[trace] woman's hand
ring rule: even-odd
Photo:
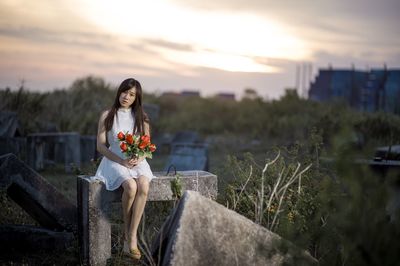
[[[144,159],[144,157],[136,157],[132,158],[128,161],[134,165],[132,166],[135,166],[141,163]]]
[[[129,158],[121,160],[120,164],[128,168],[131,168],[135,166],[134,161],[133,163],[133,159]]]

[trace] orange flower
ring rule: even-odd
[[[117,136],[119,140],[124,140],[125,138],[125,136],[123,132],[121,131],[120,131]]]
[[[154,152],[156,149],[156,145],[154,144],[150,144],[149,148],[151,152]]]
[[[148,144],[148,143],[143,141],[139,144],[139,148],[143,150]]]
[[[120,145],[121,150],[124,152],[126,152],[128,148],[126,143],[124,142],[123,141]]]
[[[129,144],[133,144],[134,140],[132,135],[131,134],[127,134],[126,137],[126,142]]]
[[[141,139],[139,146],[139,148],[143,150],[146,147],[151,144],[150,141],[150,137],[147,135],[143,135],[142,137],[141,135],[140,141]]]
[[[146,135],[142,135],[144,136],[141,136],[141,141],[147,144],[148,143],[150,143],[150,136]]]

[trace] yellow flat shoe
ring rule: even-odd
[[[141,253],[139,249],[137,248],[133,249],[131,249],[129,253],[129,256],[133,258],[133,259],[140,260],[141,256]]]
[[[139,249],[138,248],[130,249],[129,249],[127,241],[124,241],[123,253],[127,256],[134,259],[139,260],[140,260],[141,256],[141,253]]]

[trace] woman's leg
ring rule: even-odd
[[[129,244],[131,249],[137,248],[137,232],[140,221],[142,217],[147,198],[149,187],[149,179],[145,176],[140,176],[137,180],[136,178],[137,184],[137,192],[135,200],[133,204],[132,211],[131,221],[129,235],[130,239],[129,240]]]
[[[137,191],[137,185],[136,181],[132,178],[127,180],[123,182],[122,187],[123,185],[122,203],[122,207],[124,226],[124,239],[128,239],[129,230],[131,222],[132,212],[132,208],[133,204]]]

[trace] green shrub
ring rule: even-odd
[[[399,221],[391,219],[386,209],[388,205],[390,188],[396,185],[389,180],[398,178],[398,172],[391,177],[387,176],[385,182],[370,169],[368,165],[357,163],[356,158],[361,155],[347,141],[335,142],[342,145],[335,148],[336,156],[333,163],[327,163],[320,159],[322,144],[321,132],[314,131],[308,142],[297,144],[288,149],[282,148],[261,165],[251,154],[246,154],[242,160],[232,156],[228,158],[225,168],[234,178],[226,187],[225,192],[219,200],[230,208],[286,238],[302,248],[306,249],[324,265],[395,265],[400,258],[398,251],[400,247],[397,240],[400,235]]]

